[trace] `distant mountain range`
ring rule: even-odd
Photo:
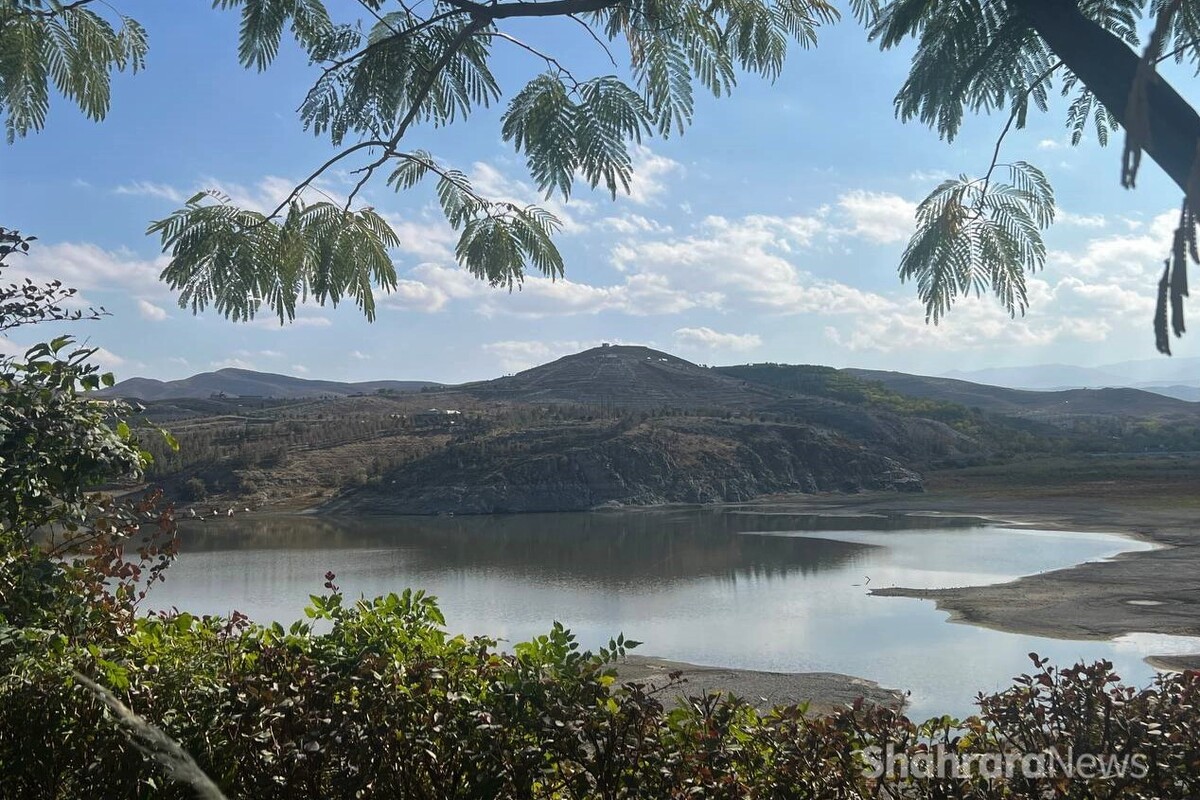
[[[216,395],[284,399],[330,396],[350,396],[360,394],[371,394],[381,391],[410,392],[441,385],[430,381],[384,380],[352,383],[307,379],[235,368],[226,368],[217,371],[198,374],[184,379],[168,381],[137,377],[123,381],[104,391],[104,395],[147,401],[194,398],[206,398]]]
[[[1200,358],[1160,358],[1151,360],[1126,361],[1090,368],[1058,364],[969,370],[956,370],[946,373],[944,377],[977,383],[1021,389],[1050,390],[1084,388],[1125,387],[1137,388],[1190,401],[1200,400]]]
[[[920,470],[985,463],[992,459],[1053,453],[1188,451],[1200,449],[1200,405],[1132,388],[1029,391],[943,378],[806,365],[759,364],[707,368],[652,348],[616,345],[594,348],[494,380],[445,387],[415,380],[339,383],[229,369],[172,382],[130,380],[111,391],[145,400],[145,419],[168,426],[181,444],[179,452],[157,452],[152,478],[191,501],[219,497],[351,513],[475,513],[582,510],[601,506],[742,501],[770,493],[921,489]],[[275,397],[277,402],[245,402],[246,396]]]
[[[951,403],[1012,417],[1037,418],[1049,421],[1082,416],[1156,418],[1187,417],[1200,415],[1200,404],[1151,391],[1121,386],[1095,389],[1037,390],[1016,389],[944,377],[929,377],[896,372],[854,369],[847,369],[843,372],[863,380],[877,382],[902,395]]]
[[[171,381],[132,377],[103,392],[107,395],[146,401],[205,399],[213,397],[290,399],[368,395],[384,391],[401,393],[432,389],[461,391],[484,400],[523,403],[601,405],[629,408],[713,408],[777,410],[783,398],[814,394],[804,384],[766,386],[738,367],[703,368],[670,354],[640,346],[615,345],[583,351],[508,377],[453,386],[427,381],[386,380],[362,382],[339,382],[228,368]],[[960,405],[1017,417],[1111,416],[1164,417],[1200,414],[1200,385],[1186,382],[1132,388],[1128,382],[1137,378],[1185,376],[1191,366],[1200,376],[1200,358],[1158,362],[1129,362],[1093,369],[1057,365],[954,372],[954,377],[934,377],[887,371],[846,369],[837,372],[862,380],[875,381],[900,394]],[[778,366],[810,381],[817,371],[834,372],[831,368]],[[1055,388],[1076,386],[1103,388]]]

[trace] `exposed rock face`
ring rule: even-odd
[[[921,490],[920,477],[896,461],[829,432],[811,426],[702,418],[657,418],[634,424],[604,421],[527,430],[451,446],[389,474],[379,485],[355,489],[324,506],[325,511],[373,514],[496,513],[583,510],[609,505],[646,505],[672,502],[695,503],[740,501],[775,492],[857,491],[867,489]]]

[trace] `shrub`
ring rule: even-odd
[[[433,599],[413,590],[347,605],[329,575],[326,595],[314,596],[304,621],[285,627],[254,625],[243,617],[129,616],[123,624],[82,626],[80,638],[32,626],[19,635],[0,632],[0,653],[14,669],[0,689],[0,770],[6,795],[28,798],[140,798],[152,786],[156,797],[189,797],[188,787],[166,783],[158,768],[110,720],[97,698],[69,677],[73,670],[96,677],[129,707],[177,740],[231,798],[539,798],[851,798],[881,796],[913,798],[1191,798],[1200,793],[1200,755],[1195,728],[1200,681],[1194,673],[1161,678],[1143,691],[1121,685],[1106,661],[1058,670],[1035,658],[1036,669],[999,694],[979,697],[980,715],[963,721],[943,718],[917,724],[900,713],[859,703],[831,715],[810,717],[803,706],[761,711],[735,697],[712,694],[674,701],[685,689],[677,680],[660,687],[617,681],[614,665],[634,643],[618,638],[596,654],[581,651],[571,633],[557,624],[545,635],[502,652],[494,639],[451,636]],[[1113,779],[995,777],[978,767],[964,779],[880,778],[869,776],[870,750],[889,746],[913,763],[945,746],[955,757],[1015,750],[1144,759],[1147,772]]]
[[[208,496],[208,489],[204,480],[198,476],[194,476],[185,481],[181,488],[181,499],[188,502],[195,502],[205,500]]]

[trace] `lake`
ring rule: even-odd
[[[556,619],[574,631],[584,646],[594,648],[619,633],[645,643],[637,652],[700,664],[783,672],[834,671],[868,678],[888,687],[911,690],[911,715],[970,714],[975,693],[1007,687],[1011,677],[1032,668],[1026,654],[1035,651],[1060,663],[1109,658],[1124,679],[1145,684],[1155,672],[1142,659],[1150,653],[1200,652],[1200,640],[1137,633],[1111,642],[1054,640],[951,623],[929,600],[871,596],[868,589],[895,586],[930,588],[990,584],[1150,547],[1144,543],[1112,535],[1010,529],[962,517],[794,515],[694,509],[468,517],[333,518],[302,516],[249,516],[182,525],[183,551],[164,585],[154,588],[147,606],[223,615],[236,609],[261,622],[299,619],[310,594],[321,594],[324,573],[332,570],[348,599],[420,587],[437,596],[451,631],[495,636],[513,643],[545,632]]]

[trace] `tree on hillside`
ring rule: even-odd
[[[351,297],[370,318],[374,312],[373,290],[394,288],[397,274],[387,254],[397,235],[377,213],[357,202],[361,189],[375,179],[402,191],[430,181],[446,218],[459,234],[456,258],[477,277],[497,286],[518,286],[528,268],[556,278],[564,268],[552,237],[560,222],[546,209],[483,197],[462,172],[415,145],[415,132],[457,123],[505,96],[492,71],[494,60],[525,52],[546,67],[508,97],[500,133],[526,160],[532,178],[545,195],[568,198],[577,180],[615,195],[629,189],[633,166],[631,149],[645,137],[678,135],[691,123],[696,91],[726,96],[742,71],[774,79],[793,45],[815,45],[817,29],[841,13],[830,0],[435,0],[426,9],[396,0],[360,0],[361,12],[341,20],[320,0],[216,0],[215,6],[240,12],[239,58],[246,67],[267,69],[288,33],[308,55],[317,75],[299,110],[303,128],[328,139],[337,150],[267,214],[241,208],[217,192],[201,193],[152,227],[171,259],[161,277],[180,293],[180,304],[244,320],[265,307],[286,321],[305,297],[335,303]],[[1074,144],[1093,126],[1102,145],[1119,125],[1127,131],[1121,183],[1133,187],[1143,151],[1158,163],[1185,193],[1180,223],[1162,282],[1155,325],[1160,351],[1169,352],[1168,325],[1182,335],[1188,251],[1194,257],[1200,117],[1155,70],[1166,59],[1200,66],[1200,6],[1180,0],[846,0],[845,6],[885,49],[915,37],[918,48],[895,105],[901,119],[918,119],[952,141],[968,112],[1008,111],[1009,117],[985,174],[944,182],[918,207],[916,231],[900,263],[900,277],[913,280],[934,323],[964,294],[992,292],[1013,316],[1027,309],[1026,275],[1041,268],[1046,254],[1041,233],[1054,220],[1054,193],[1040,170],[1022,161],[999,163],[1004,133],[1024,125],[1031,108],[1045,111],[1055,86],[1071,98],[1067,122]],[[0,99],[10,139],[42,127],[52,86],[97,120],[107,111],[110,72],[142,67],[148,39],[140,25],[90,0],[0,0]],[[612,66],[611,75],[579,74],[567,53],[545,52],[513,35],[513,21],[532,17],[581,28]],[[334,168],[358,176],[346,197],[325,197],[316,183]],[[1139,55],[1138,26],[1142,18],[1155,21],[1149,43]]]

